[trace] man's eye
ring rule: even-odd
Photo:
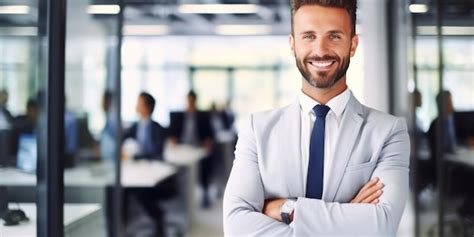
[[[303,39],[307,39],[311,40],[315,39],[315,36],[313,35],[305,35],[304,34]]]
[[[341,37],[339,35],[335,34],[331,34],[330,37],[330,39],[334,39],[332,40],[337,39],[341,39]]]

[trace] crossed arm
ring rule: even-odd
[[[378,177],[384,184],[383,195],[375,194],[375,199],[367,199],[366,195],[373,195],[371,191],[362,188],[357,196],[349,203],[327,202],[322,200],[299,197],[297,201],[293,222],[291,226],[279,221],[279,210],[282,200],[265,200],[264,186],[260,175],[255,140],[252,128],[249,126],[241,132],[236,151],[236,159],[229,179],[224,197],[224,232],[226,236],[314,236],[320,234],[326,235],[367,236],[395,236],[404,208],[408,192],[408,164],[409,150],[408,137],[405,124],[397,121],[384,144],[379,156],[377,164],[371,177]]]
[[[351,200],[351,203],[357,203],[374,204],[374,205],[379,203],[379,198],[383,192],[383,184],[378,178],[374,178],[367,183],[367,184],[362,187],[354,199]],[[276,220],[277,221],[282,222],[281,214],[280,210],[283,204],[286,200],[286,198],[278,198],[276,199],[269,199],[265,200],[262,212],[263,214]],[[294,215],[294,211],[290,216],[290,221],[293,221]]]

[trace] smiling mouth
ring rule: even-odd
[[[312,67],[319,71],[325,71],[330,69],[332,65],[334,65],[336,61],[337,60],[326,60],[322,61],[308,61],[309,64],[313,66]]]

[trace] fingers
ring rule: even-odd
[[[379,180],[377,177],[371,180],[365,185],[362,188],[358,193],[355,198],[350,202],[353,203],[359,203],[362,199],[363,201],[363,196],[365,191],[370,188],[374,186]]]
[[[381,189],[383,188],[383,184],[379,182],[375,185],[374,185],[362,192],[359,198],[361,201],[369,200],[368,203],[376,198],[380,197],[382,191]]]
[[[374,192],[370,195],[367,198],[363,199],[362,203],[370,203],[374,201],[380,197],[382,195],[383,191],[380,189]]]
[[[369,204],[378,204],[379,203],[379,199],[378,198],[374,200]]]
[[[371,187],[376,184],[378,184],[376,183],[380,180],[378,179],[380,178],[376,177],[372,179],[365,185],[364,186],[359,192],[360,193]]]
[[[350,202],[353,203],[371,203],[375,204],[379,202],[378,198],[383,194],[382,189],[384,186],[379,180],[378,178],[373,178],[375,179],[370,180],[359,192],[355,198]]]

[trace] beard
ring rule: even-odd
[[[345,76],[350,64],[350,52],[347,56],[342,59],[336,55],[325,55],[322,57],[315,56],[313,57],[307,57],[302,60],[296,56],[296,65],[304,79],[312,86],[316,88],[325,89],[330,88],[336,84],[343,76]],[[334,73],[328,72],[317,72],[317,76],[315,77],[312,75],[307,66],[309,61],[325,61],[334,60],[338,65]]]

